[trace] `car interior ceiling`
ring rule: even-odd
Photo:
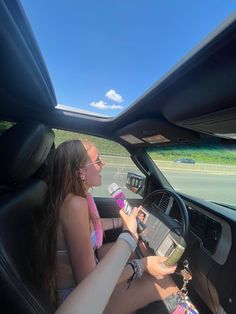
[[[22,8],[17,1],[15,9],[5,1],[0,19],[2,26],[1,41],[5,43],[0,52],[1,71],[4,76],[4,88],[0,89],[0,100],[1,114],[7,118],[19,120],[29,119],[38,120],[48,125],[81,132],[85,131],[91,134],[96,131],[97,135],[108,137],[127,126],[144,119],[150,119],[154,117],[172,125],[178,125],[190,129],[211,134],[222,124],[229,134],[235,124],[236,112],[234,105],[236,98],[234,83],[236,79],[235,68],[236,40],[235,36],[236,24],[236,13],[232,17],[187,56],[165,76],[161,79],[145,94],[137,100],[121,114],[115,118],[93,118],[93,124],[88,125],[86,116],[78,114],[55,109],[57,103],[54,91],[42,57],[32,33],[29,32]],[[5,62],[6,58],[11,60],[11,63]],[[11,75],[13,68],[16,75]],[[10,40],[11,37],[16,39],[14,41]],[[17,18],[17,23],[13,22]],[[9,106],[4,106],[5,102]],[[7,28],[5,23],[9,24]]]

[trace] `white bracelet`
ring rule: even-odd
[[[137,244],[133,237],[128,233],[121,233],[118,238],[119,239],[121,239],[127,242],[129,245],[132,251],[133,252],[134,252],[137,246]]]

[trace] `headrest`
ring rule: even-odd
[[[54,132],[42,123],[34,121],[24,121],[14,125],[3,133],[0,137],[0,184],[13,184],[22,182],[31,176],[38,170],[45,160],[54,142]]]

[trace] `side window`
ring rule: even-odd
[[[129,154],[126,149],[119,144],[113,141],[93,136],[77,133],[59,130],[54,130],[55,134],[55,143],[56,147],[61,143],[67,140],[78,139],[82,140],[87,139],[94,143],[100,152],[101,156],[105,163],[105,164],[101,173],[102,177],[102,185],[93,189],[93,195],[101,197],[110,197],[109,193],[107,189],[108,185],[114,182],[118,184],[121,188],[126,196],[130,198],[141,198],[141,196],[132,192],[126,188],[126,181],[127,173],[130,172],[134,173],[141,174],[141,173],[131,159]]]

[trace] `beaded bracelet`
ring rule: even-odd
[[[127,288],[127,290],[132,282],[136,277],[140,279],[141,278],[143,274],[143,270],[142,263],[140,259],[135,259],[131,261],[126,264],[129,265],[133,268],[134,273],[133,274],[127,281],[128,285]]]

